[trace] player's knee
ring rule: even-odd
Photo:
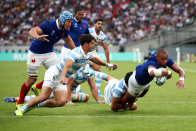
[[[57,105],[55,106],[59,107],[64,106],[66,104],[66,100],[58,100],[57,103]]]

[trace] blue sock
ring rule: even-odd
[[[43,102],[40,103],[36,106],[34,107],[39,108],[44,107]]]
[[[29,109],[27,106],[27,104],[26,104],[23,106],[18,110],[22,110],[22,112],[24,112]]]
[[[108,75],[104,73],[96,71],[90,70],[89,69],[89,74],[97,76],[94,78],[96,79],[96,77],[103,80],[105,80],[105,79]]]

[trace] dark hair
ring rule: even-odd
[[[96,19],[95,22],[96,24],[98,21],[102,21],[103,23],[103,19]]]
[[[80,38],[80,43],[82,47],[86,41],[88,44],[93,40],[96,41],[94,37],[90,34],[82,34],[82,36]]]
[[[79,11],[83,11],[82,8],[76,8],[75,10],[75,14]]]
[[[133,73],[134,72],[128,72],[125,76],[125,78],[124,79],[126,84],[128,84],[128,81],[130,77]]]
[[[165,49],[161,48],[157,50],[156,53],[157,56],[160,56],[160,54],[167,54],[167,51]]]

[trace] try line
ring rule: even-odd
[[[4,117],[36,117],[34,118],[38,117],[41,118],[39,117],[45,118],[49,118],[50,117],[55,118],[53,117],[58,118],[86,118],[84,117],[89,118],[114,118],[115,117],[115,118],[119,117],[134,118],[145,118],[143,117],[148,118],[148,117],[151,118],[158,118],[162,117],[169,118],[189,118],[187,117],[191,118],[189,117],[193,118],[191,117],[196,117],[196,116],[1,116],[0,117],[4,118],[2,117],[6,118]]]

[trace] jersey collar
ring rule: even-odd
[[[79,48],[79,49],[84,57],[85,58],[89,58],[92,54],[92,52],[88,52],[86,55],[85,52],[83,50],[81,44]]]
[[[124,79],[123,84],[128,90],[127,83],[126,85],[125,81]]]
[[[77,20],[76,20],[75,16],[74,19],[77,23],[79,21]]]
[[[60,28],[58,22],[58,18],[56,21],[57,28],[60,30]]]

